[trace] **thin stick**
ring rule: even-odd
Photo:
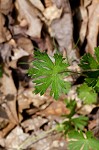
[[[48,134],[53,132],[53,130],[54,132],[56,128],[56,127],[49,130],[44,133],[40,134],[41,135],[34,137],[35,136],[31,136],[24,141],[23,141],[21,145],[20,144],[18,148],[16,149],[18,150],[22,150],[25,146],[26,145],[31,141],[32,141],[32,144],[46,137]]]

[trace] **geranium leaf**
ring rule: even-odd
[[[88,86],[85,82],[84,85],[83,83],[80,87],[79,86],[77,90],[78,94],[78,97],[83,100],[84,104],[91,104],[96,102],[97,96],[97,95],[93,88]]]
[[[69,74],[67,73],[68,74],[64,73],[66,74],[62,73],[65,72],[65,71],[69,65],[68,64],[62,56],[63,55],[58,54],[54,54],[54,61],[52,61],[50,57],[45,53],[41,53],[40,51],[35,51],[34,56],[35,60],[33,62],[33,67],[30,68],[28,72],[28,74],[33,78],[33,82],[37,85],[35,85],[35,90],[33,91],[37,94],[38,93],[40,93],[40,95],[43,95],[46,91],[49,86],[51,89],[50,94],[54,96],[55,99],[58,99],[61,93],[67,93],[69,91],[70,87],[70,82],[64,81],[63,78],[67,75]]]
[[[99,141],[93,137],[92,133],[89,131],[85,132],[87,133],[85,135],[82,131],[80,132],[76,131],[72,131],[68,134],[69,138],[69,142],[68,149],[71,150],[99,150]]]
[[[80,64],[79,65],[82,69],[83,74],[87,75],[86,76],[85,81],[88,85],[88,86],[92,86],[96,91],[97,93],[99,90],[99,88],[97,89],[98,86],[97,85],[99,82],[99,47],[96,47],[95,49],[95,53],[94,57],[90,54],[88,53],[83,56],[80,61]]]

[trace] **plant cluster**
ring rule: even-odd
[[[49,87],[50,89],[50,95],[54,97],[54,99],[58,100],[61,94],[63,93],[67,94],[69,91],[71,87],[71,83],[65,80],[65,78],[72,74],[73,74],[73,72],[69,70],[69,64],[67,60],[68,59],[63,58],[61,54],[56,53],[52,59],[46,52],[42,53],[38,50],[34,52],[34,62],[33,60],[32,65],[29,69],[28,72],[29,76],[33,79],[33,83],[35,83],[35,91],[34,89],[35,94],[41,93],[40,94],[40,96],[44,94]],[[99,142],[93,135],[91,131],[86,131],[85,128],[88,122],[88,118],[85,116],[81,116],[75,117],[76,111],[76,101],[74,100],[65,100],[66,106],[70,110],[70,114],[68,115],[63,115],[63,117],[65,117],[64,121],[56,126],[56,130],[62,132],[67,136],[69,140],[68,149],[71,150],[91,150],[89,149],[95,150],[99,150]],[[78,96],[83,102],[83,104],[89,104],[96,103],[99,90],[99,47],[97,47],[96,49],[95,47],[95,52],[94,56],[88,53],[83,56],[80,61],[79,66],[81,69],[80,73],[85,76],[84,77],[84,83],[80,85],[77,89]]]

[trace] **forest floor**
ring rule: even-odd
[[[62,53],[64,57],[68,57],[69,62],[74,69],[77,69],[79,61],[82,55],[87,52],[94,54],[94,49],[99,43],[99,14],[99,2],[96,0],[80,0],[74,3],[72,0],[42,0],[44,1],[38,0],[27,0],[29,1],[21,0],[1,0],[0,3],[0,64],[2,77],[0,79],[0,150],[17,150],[21,149],[32,150],[66,150],[68,142],[61,133],[54,131],[50,133],[48,131],[54,128],[56,124],[61,122],[63,119],[62,114],[68,114],[68,111],[64,103],[64,99],[74,99],[77,101],[77,105],[78,109],[77,114],[82,114],[88,116],[90,119],[87,128],[95,133],[99,139],[99,130],[97,127],[97,125],[99,129],[99,106],[94,104],[82,106],[81,100],[77,96],[76,90],[77,85],[82,83],[83,79],[78,76],[72,77],[71,75],[70,79],[74,84],[70,91],[67,95],[63,94],[56,102],[50,95],[48,89],[43,96],[33,94],[34,85],[31,79],[28,75],[27,72],[29,68],[29,63],[34,60],[34,55],[35,47],[39,49],[41,52],[45,52],[52,57],[57,50]]]

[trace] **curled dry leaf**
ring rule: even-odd
[[[37,37],[39,38],[41,34],[42,24],[39,18],[37,17],[41,15],[41,14],[34,6],[29,3],[29,1],[20,0],[16,0],[16,7],[18,11],[18,21],[21,22],[24,18],[28,23],[28,27],[25,33],[30,36],[33,37]]]
[[[6,15],[10,12],[11,12],[11,11],[13,7],[13,0],[0,0],[0,12]]]

